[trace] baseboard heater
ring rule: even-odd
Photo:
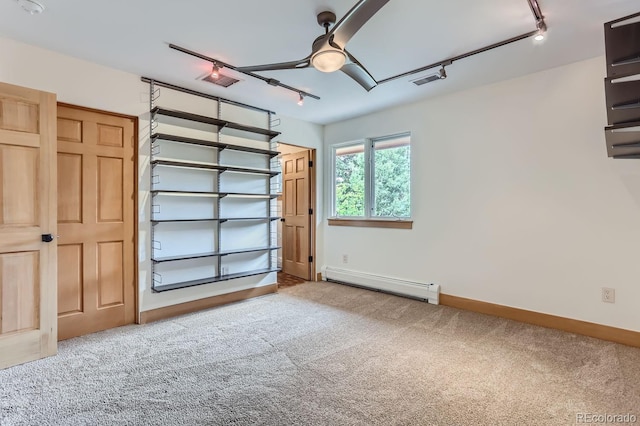
[[[440,286],[435,284],[427,284],[387,277],[331,267],[325,267],[323,270],[323,277],[328,281],[385,292],[401,296],[414,298],[438,305],[439,301]]]

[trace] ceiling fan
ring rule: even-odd
[[[322,72],[329,72],[342,71],[362,86],[365,90],[369,91],[377,86],[377,82],[361,63],[345,49],[347,43],[363,25],[385,5],[390,0],[359,0],[353,8],[336,24],[336,16],[333,12],[327,11],[322,12],[317,15],[317,23],[325,28],[325,34],[318,37],[313,43],[310,55],[300,60],[278,63],[241,67],[237,67],[238,71],[249,72],[307,68],[311,66]]]

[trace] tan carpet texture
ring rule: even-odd
[[[0,371],[0,425],[457,425],[579,425],[587,416],[640,415],[640,349],[385,294],[329,283],[307,283],[284,289],[275,294],[142,326],[128,326],[61,342],[58,356]]]

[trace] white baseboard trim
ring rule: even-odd
[[[331,281],[373,289],[395,294],[424,300],[432,304],[439,304],[440,285],[434,284],[427,284],[371,274],[355,271],[336,268],[327,266],[323,268],[322,275],[327,281]]]

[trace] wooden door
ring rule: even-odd
[[[0,369],[52,355],[57,352],[57,328],[55,298],[56,292],[56,242],[44,242],[46,234],[56,235],[56,170],[55,154],[56,150],[55,125],[56,98],[53,94],[0,83]]]
[[[283,272],[305,279],[310,281],[310,251],[311,213],[310,184],[311,180],[310,171],[310,155],[309,150],[282,156],[283,190],[283,254]]]
[[[58,323],[60,340],[135,322],[134,183],[134,119],[65,105],[58,105],[58,152],[57,156],[58,174]]]

